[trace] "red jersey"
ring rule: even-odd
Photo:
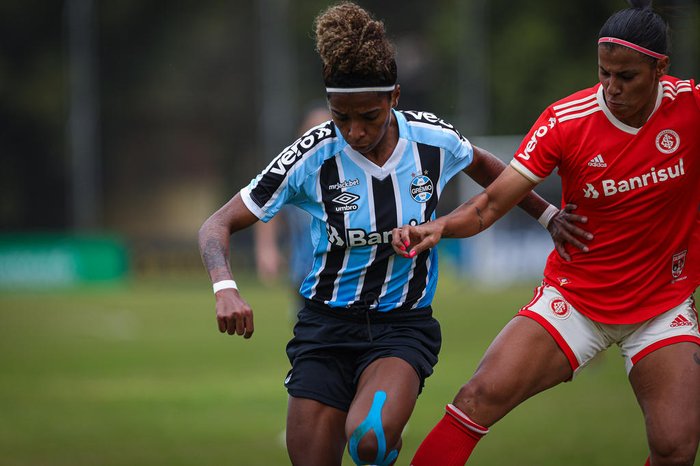
[[[595,235],[586,254],[567,244],[572,261],[567,263],[554,251],[549,255],[544,273],[545,282],[555,287],[582,313],[595,321],[612,324],[638,323],[660,314],[684,301],[698,286],[700,230],[700,85],[665,75],[660,82],[655,109],[642,128],[633,128],[616,119],[605,104],[601,85],[578,92],[548,107],[536,122],[511,162],[511,166],[533,182],[540,182],[557,167],[562,184],[562,203],[579,205],[576,214],[588,216],[589,222],[583,227]]]

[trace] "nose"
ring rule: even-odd
[[[622,85],[621,80],[611,76],[608,80],[606,88],[607,93],[611,95],[619,95],[622,91]]]
[[[366,132],[364,125],[359,121],[352,121],[349,126],[348,137],[349,142],[355,143],[358,142],[365,136]]]

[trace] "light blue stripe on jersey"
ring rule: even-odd
[[[373,307],[383,312],[409,304],[416,308],[429,305],[435,293],[437,278],[437,258],[435,249],[421,260],[404,258],[386,253],[392,226],[425,221],[425,209],[430,204],[433,217],[435,200],[425,202],[412,193],[412,184],[419,177],[429,178],[433,196],[438,200],[448,180],[471,163],[473,156],[472,146],[448,125],[431,114],[420,112],[395,112],[400,138],[395,152],[383,167],[378,167],[350,148],[336,129],[330,126],[337,134],[322,138],[286,169],[278,162],[274,162],[246,188],[241,193],[246,203],[256,215],[267,221],[285,203],[294,203],[313,216],[311,236],[314,242],[314,262],[312,270],[301,286],[301,295],[314,300],[322,283],[326,290],[332,284],[332,294],[323,299],[331,306],[342,307],[380,297]],[[271,168],[276,170],[277,178],[270,177],[260,184],[274,188],[275,192],[264,205],[258,206],[251,198],[251,192]],[[329,235],[326,222],[331,215],[341,219],[340,230]],[[333,174],[338,181],[334,183],[322,179],[321,171]],[[384,255],[385,271],[375,260],[378,251]],[[329,268],[329,254],[333,255],[337,274]],[[336,200],[344,193],[351,201],[345,205]],[[333,209],[349,206],[353,209],[343,211]],[[283,173],[284,179],[279,181],[279,173]]]

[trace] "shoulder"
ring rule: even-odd
[[[700,93],[700,84],[695,83],[695,81],[691,79],[681,79],[668,75],[666,75],[661,78],[660,83],[662,90],[662,96],[665,101],[686,101],[697,100]]]
[[[699,84],[695,83],[694,79],[682,79],[669,75],[663,75],[660,80],[662,86],[674,89],[691,88],[689,89],[698,88]]]
[[[602,110],[598,96],[598,91],[601,85],[598,84],[589,88],[577,91],[560,100],[556,101],[547,108],[547,112],[560,123],[567,121],[581,119]]]
[[[397,112],[397,118],[404,118],[407,131],[407,138],[417,142],[445,147],[451,147],[456,143],[467,142],[466,138],[460,134],[456,127],[433,113],[424,111],[405,110]]]
[[[303,172],[313,172],[325,160],[341,150],[337,130],[331,120],[308,130],[295,141],[280,152],[270,163],[261,175],[284,177],[291,173],[299,170],[303,167]]]

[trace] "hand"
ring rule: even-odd
[[[229,288],[221,290],[216,293],[216,314],[219,331],[223,333],[242,335],[246,339],[250,338],[254,332],[253,313],[251,308],[245,300],[240,295],[238,290]]]
[[[392,230],[392,247],[397,254],[406,258],[412,258],[422,252],[435,246],[441,238],[443,229],[442,225],[436,221],[432,221],[416,226],[406,225]]]
[[[568,204],[556,214],[552,218],[547,228],[551,236],[558,254],[566,261],[571,261],[571,257],[566,251],[565,244],[568,243],[584,252],[589,252],[589,249],[579,238],[589,241],[593,239],[593,235],[575,225],[574,223],[586,224],[588,220],[587,217],[578,215],[572,213],[578,205]]]

